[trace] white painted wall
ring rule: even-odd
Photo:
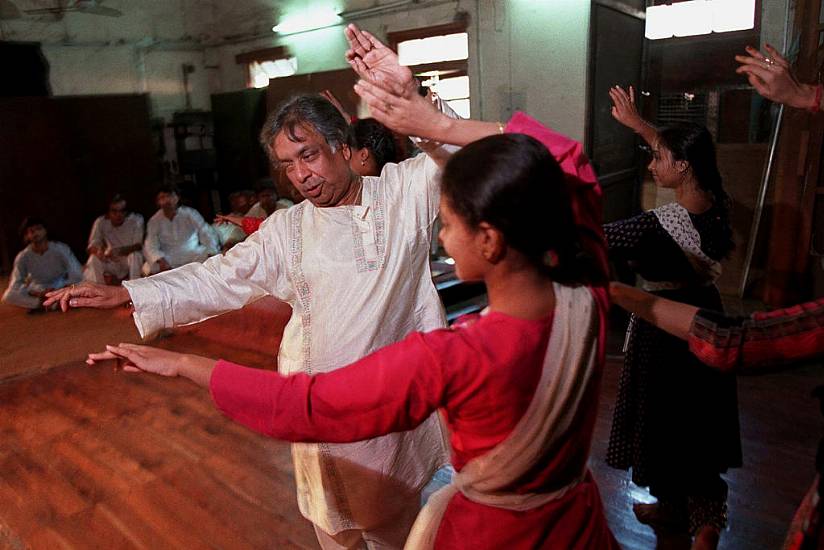
[[[215,69],[207,69],[204,63],[204,47],[201,42],[211,39],[212,19],[211,4],[198,0],[105,0],[104,5],[123,11],[121,18],[78,13],[67,13],[60,19],[50,15],[28,16],[14,20],[0,22],[0,39],[41,42],[44,54],[50,66],[50,81],[54,95],[80,95],[134,93],[149,93],[154,115],[169,119],[174,111],[185,108],[185,95],[181,65],[185,63],[195,65],[195,72],[189,75],[189,86],[192,108],[210,109],[210,94],[213,90],[210,74]],[[56,3],[39,0],[14,0],[19,9],[37,8]]]
[[[82,14],[67,14],[59,21],[46,17],[0,22],[0,39],[39,41],[50,64],[52,89],[55,95],[76,95],[118,93],[149,93],[154,114],[167,118],[185,105],[181,64],[188,63],[195,65],[189,86],[193,108],[210,109],[209,94],[244,89],[246,81],[243,67],[234,61],[238,53],[284,44],[298,59],[299,74],[346,68],[343,56],[347,46],[340,26],[283,37],[270,33],[278,12],[306,8],[307,2],[264,0],[237,0],[231,3],[202,0],[105,0],[104,5],[122,10],[123,17],[113,18]],[[389,32],[452,22],[458,9],[470,13],[470,75],[473,117],[489,120],[506,120],[514,110],[522,110],[580,140],[584,136],[587,50],[590,3],[585,0],[461,0],[359,20],[358,24],[381,37]],[[373,6],[373,0],[338,1],[349,10]],[[13,0],[20,8],[44,6],[46,0]],[[316,4],[333,0],[314,0]]]
[[[460,2],[460,8],[470,14],[470,75],[473,119],[506,120],[516,110],[522,110],[577,139],[583,139],[586,114],[586,89],[590,4],[584,0],[480,0],[476,2]],[[298,74],[347,68],[343,57],[347,45],[339,26],[283,37],[272,36],[251,42],[215,48],[219,62],[220,88],[225,91],[243,89],[246,79],[243,67],[235,63],[235,54],[278,45],[285,46],[298,58]],[[434,7],[414,9],[356,21],[358,25],[380,37],[394,31],[437,25],[454,21],[456,3],[446,3]]]
[[[513,111],[522,110],[575,139],[583,140],[585,127],[590,3],[582,0],[555,0],[535,1],[513,0],[494,0],[481,3],[477,29],[479,45],[476,54],[480,61],[478,83],[482,104],[481,115],[487,119],[507,119]]]

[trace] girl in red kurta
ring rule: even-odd
[[[442,175],[441,239],[456,263],[456,274],[464,280],[485,280],[489,297],[489,310],[450,329],[415,333],[342,369],[314,376],[299,374],[287,377],[226,362],[126,344],[90,356],[90,362],[119,356],[129,360],[125,370],[185,376],[209,388],[216,406],[228,416],[260,433],[291,441],[350,442],[413,428],[439,409],[449,430],[457,481],[429,500],[443,505],[434,513],[426,505],[406,547],[465,548],[618,548],[605,520],[598,489],[587,467],[603,365],[607,307],[604,242],[600,227],[599,188],[579,144],[519,113],[507,126],[508,134],[490,136],[466,146],[449,160]]]

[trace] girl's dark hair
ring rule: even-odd
[[[393,134],[388,128],[373,118],[358,119],[352,126],[355,144],[358,149],[365,148],[370,150],[375,160],[379,173],[387,162],[397,162],[397,156]]]
[[[674,160],[682,160],[688,162],[699,187],[712,195],[714,208],[721,220],[722,235],[717,246],[717,252],[721,258],[727,257],[734,248],[734,244],[729,216],[731,205],[730,197],[723,188],[722,179],[717,166],[715,146],[711,135],[705,126],[693,123],[685,123],[665,128],[659,132],[660,145],[671,151]]]
[[[599,281],[601,277],[594,261],[582,248],[573,214],[570,195],[564,173],[544,145],[533,138],[522,134],[505,134],[487,137],[466,146],[451,157],[444,169],[442,177],[442,193],[452,209],[471,227],[476,227],[481,222],[486,222],[501,231],[508,246],[520,252],[537,268],[556,282],[571,285]]]

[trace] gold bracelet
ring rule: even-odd
[[[502,122],[497,122],[498,128],[498,133],[500,134],[504,134],[505,126]]]

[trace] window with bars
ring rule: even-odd
[[[673,93],[669,94],[662,94],[659,99],[656,120],[658,126],[666,126],[679,123],[692,122],[706,126],[708,122],[708,94],[702,93]]]

